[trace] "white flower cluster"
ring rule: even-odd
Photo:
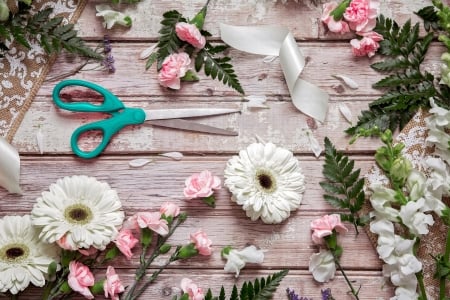
[[[418,299],[416,273],[422,270],[422,264],[415,256],[413,250],[416,238],[407,239],[395,234],[395,223],[401,222],[413,236],[418,237],[429,233],[429,227],[435,223],[430,211],[440,216],[446,207],[441,198],[450,194],[450,170],[449,166],[450,156],[448,149],[448,143],[450,136],[444,131],[450,124],[450,112],[432,103],[431,116],[426,119],[426,123],[429,130],[427,142],[435,147],[434,153],[437,157],[430,156],[423,160],[423,167],[427,170],[428,176],[415,169],[411,170],[405,184],[404,191],[407,199],[399,200],[398,192],[380,184],[374,184],[369,187],[373,193],[370,199],[373,210],[370,215],[374,218],[370,225],[370,231],[378,235],[377,246],[377,251],[381,259],[386,263],[383,267],[383,273],[386,277],[390,277],[392,283],[397,286],[394,297],[390,300],[413,299]]]

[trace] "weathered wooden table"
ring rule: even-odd
[[[205,288],[210,287],[217,293],[222,283],[229,291],[232,284],[288,268],[290,272],[277,291],[275,299],[285,299],[285,288],[293,288],[303,296],[320,299],[320,289],[330,287],[337,299],[351,299],[344,279],[338,272],[334,280],[326,284],[316,284],[308,270],[309,258],[316,250],[310,239],[310,221],[335,210],[323,200],[321,187],[323,155],[317,159],[309,148],[307,117],[293,107],[278,60],[263,63],[263,57],[230,50],[235,68],[247,95],[267,95],[269,109],[250,109],[239,94],[200,73],[201,81],[194,83],[184,83],[180,91],[170,91],[159,86],[155,69],[145,71],[145,61],[139,59],[140,52],[156,42],[162,13],[173,8],[191,17],[204,5],[202,0],[144,0],[137,4],[121,6],[133,17],[132,29],[116,28],[112,30],[103,29],[99,18],[95,17],[95,5],[104,1],[89,1],[78,23],[80,34],[94,47],[107,33],[112,41],[116,72],[110,75],[101,70],[85,70],[67,77],[93,81],[111,90],[130,106],[149,108],[219,106],[242,109],[242,114],[199,119],[202,123],[239,131],[238,137],[216,136],[166,129],[145,125],[126,128],[114,138],[104,154],[92,161],[74,157],[69,146],[69,138],[75,128],[98,117],[83,113],[70,114],[58,112],[51,100],[51,92],[57,81],[49,80],[44,83],[28,112],[12,143],[19,150],[21,157],[21,185],[24,191],[22,196],[8,194],[0,188],[0,211],[2,215],[29,213],[37,197],[59,178],[76,174],[86,174],[107,182],[119,192],[127,216],[139,211],[158,209],[161,203],[169,200],[178,203],[189,215],[187,222],[177,231],[172,240],[175,245],[187,242],[191,232],[202,227],[213,241],[214,253],[210,258],[201,257],[177,263],[166,270],[149,290],[142,299],[171,299],[178,291],[182,277],[189,277]],[[373,164],[373,151],[380,145],[377,139],[361,139],[353,145],[348,144],[349,138],[344,132],[350,125],[339,112],[338,103],[345,103],[353,112],[353,120],[381,93],[370,86],[382,76],[368,66],[378,58],[356,58],[352,56],[348,42],[351,37],[327,33],[320,21],[321,5],[315,6],[307,0],[282,2],[269,0],[213,0],[210,4],[205,28],[213,34],[212,40],[220,43],[218,23],[245,25],[276,24],[287,26],[291,30],[308,61],[302,77],[331,94],[327,120],[311,131],[321,144],[327,135],[338,148],[350,154],[364,174]],[[199,201],[185,201],[183,195],[184,180],[193,173],[208,170],[222,177],[227,160],[258,138],[278,144],[294,152],[306,176],[307,186],[301,207],[280,225],[267,225],[249,220],[240,206],[230,201],[230,193],[224,188],[216,192],[217,206],[214,210]],[[349,231],[341,240],[344,250],[341,263],[355,286],[361,285],[360,299],[386,299],[392,296],[392,288],[384,282],[378,257],[364,231],[358,237],[349,225]],[[268,251],[263,265],[247,265],[237,281],[233,274],[224,273],[220,250],[228,244],[240,249],[250,243]],[[425,5],[424,1],[384,0],[381,5],[383,14],[402,23],[409,18],[418,19],[412,13]],[[53,66],[48,78],[68,73],[84,61],[68,55],[61,55]],[[137,262],[136,258],[129,262],[123,259],[115,264],[123,280],[130,282]],[[436,44],[430,48],[428,67],[438,69],[440,52],[444,49]],[[360,86],[355,90],[349,89],[331,75],[340,74],[353,78]],[[151,158],[153,162],[141,168],[130,168],[127,162],[136,158]],[[38,126],[44,134],[44,155],[39,154],[35,137]],[[180,151],[185,157],[179,161],[157,155],[168,151]],[[30,300],[36,292],[30,291]]]

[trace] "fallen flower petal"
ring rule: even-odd
[[[342,75],[334,75],[332,76],[343,81],[346,85],[352,89],[358,89],[359,87],[359,85],[352,79],[346,76]]]
[[[151,46],[142,51],[139,57],[139,59],[143,60],[148,58],[153,52],[157,45],[158,44],[155,44]]]
[[[349,108],[346,104],[340,103],[338,105],[339,110],[346,120],[351,124],[352,122],[352,114]]]
[[[263,250],[258,249],[252,245],[240,250],[230,249],[225,248],[223,252],[223,257],[227,259],[227,261],[224,267],[224,272],[236,273],[235,277],[238,277],[241,269],[245,267],[246,263],[262,263],[264,260],[264,254]]]
[[[269,108],[265,103],[267,99],[265,95],[260,96],[254,95],[248,95],[250,96],[245,96],[244,99],[250,101],[247,103],[247,107],[250,108]]]
[[[174,159],[175,160],[180,160],[184,157],[182,153],[178,152],[166,152],[168,153],[163,153],[158,155]]]
[[[98,17],[103,17],[104,19],[103,25],[106,29],[110,29],[116,24],[122,25],[128,27],[132,25],[132,21],[130,17],[129,16],[117,11],[114,11],[109,5],[101,4],[100,5],[96,5],[97,14],[95,15]]]
[[[153,161],[150,159],[134,159],[129,162],[129,166],[135,168],[143,167],[144,166]]]

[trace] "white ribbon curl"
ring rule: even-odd
[[[21,189],[19,185],[20,169],[20,158],[18,153],[16,149],[12,146],[2,137],[0,137],[0,186],[1,186],[8,190],[8,192],[21,194],[22,193]]]
[[[256,27],[246,26],[235,26],[224,24],[220,24],[221,39],[227,44],[239,50],[255,54],[275,56],[279,56],[281,65],[294,106],[299,110],[309,116],[321,122],[325,120],[328,107],[328,103],[329,95],[324,91],[313,84],[299,78],[302,71],[305,66],[305,59],[300,51],[292,34],[287,28],[280,26],[260,26]]]

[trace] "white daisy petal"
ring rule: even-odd
[[[225,179],[224,184],[232,194],[231,200],[242,206],[245,211],[247,216],[254,220],[261,218],[264,223],[280,223],[289,217],[291,211],[296,210],[300,205],[305,187],[304,176],[301,171],[298,161],[289,150],[278,147],[271,143],[264,144],[260,143],[253,143],[244,150],[240,151],[239,156],[234,156],[228,162],[224,174]]]
[[[24,216],[6,216],[0,219],[0,231],[2,234],[0,241],[0,293],[9,292],[15,295],[28,287],[30,283],[40,287],[44,286],[47,272],[49,264],[54,261],[58,262],[59,258],[59,248],[52,244],[48,244],[38,239],[38,231],[32,224],[29,214]]]
[[[94,177],[80,176],[73,176],[60,179],[49,187],[49,192],[43,192],[41,197],[37,199],[37,203],[35,204],[31,213],[32,223],[41,228],[40,238],[49,243],[60,241],[64,237],[64,245],[68,248],[88,248],[93,247],[102,250],[114,239],[118,231],[118,227],[122,225],[124,218],[124,214],[120,200],[116,192],[106,183],[99,182]]]

